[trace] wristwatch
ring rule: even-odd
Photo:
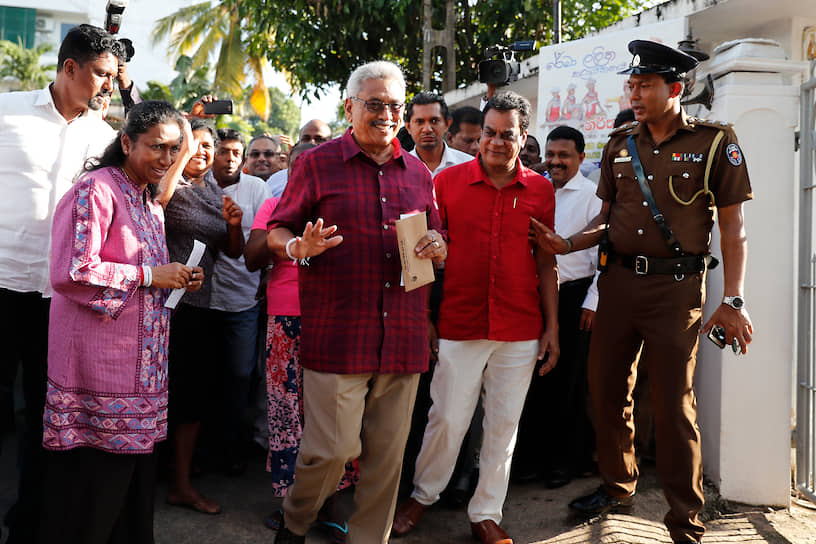
[[[739,295],[735,296],[724,296],[722,303],[727,305],[737,310],[744,308],[745,302],[742,296]]]

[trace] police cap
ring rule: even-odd
[[[671,79],[680,80],[685,73],[695,68],[698,64],[698,60],[684,52],[656,42],[643,40],[633,40],[628,45],[629,51],[633,54],[633,58],[628,68],[618,74],[657,74],[671,77]]]

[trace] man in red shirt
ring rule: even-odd
[[[439,320],[439,344],[438,363],[431,386],[432,406],[416,468],[412,497],[396,513],[392,531],[396,536],[410,532],[426,508],[437,500],[453,472],[456,456],[480,394],[484,387],[484,433],[481,451],[479,483],[467,509],[474,537],[486,544],[509,544],[513,542],[499,526],[520,414],[537,359],[546,359],[540,371],[543,375],[554,367],[559,354],[557,315],[557,265],[552,255],[533,249],[527,237],[531,217],[550,225],[554,223],[554,191],[552,185],[539,175],[523,166],[517,156],[526,140],[530,114],[530,102],[516,93],[504,92],[490,99],[485,109],[480,150],[476,160],[446,169],[435,178],[436,196],[443,228],[448,230],[449,248]]]
[[[383,61],[365,64],[353,72],[348,82],[345,113],[352,126],[343,136],[302,154],[291,170],[288,185],[269,223],[268,248],[283,258],[300,259],[299,286],[302,325],[301,342],[305,422],[293,482],[284,500],[284,525],[276,536],[276,544],[305,542],[304,536],[327,498],[334,493],[349,461],[359,457],[360,479],[355,492],[355,511],[349,521],[350,541],[365,543],[387,542],[395,506],[401,465],[419,374],[427,369],[427,286],[406,293],[400,285],[401,265],[394,222],[404,213],[426,212],[429,231],[414,248],[419,257],[442,263],[448,251],[433,202],[431,175],[421,161],[402,151],[396,136],[404,107],[405,81],[397,65]]]

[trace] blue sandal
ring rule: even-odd
[[[284,514],[282,509],[277,510],[279,511],[274,512],[267,517],[264,521],[264,525],[268,528],[275,531],[278,532],[283,524],[283,516]]]
[[[331,544],[346,544],[346,541],[348,533],[348,528],[347,523],[343,522],[342,526],[333,522],[325,520],[318,520],[318,523],[327,531]]]

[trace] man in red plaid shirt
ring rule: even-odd
[[[441,263],[447,255],[447,245],[439,231],[440,220],[433,203],[431,175],[420,161],[402,150],[396,137],[404,107],[405,85],[401,70],[392,63],[379,61],[363,65],[350,75],[344,112],[353,126],[343,136],[303,153],[293,166],[287,186],[269,224],[268,247],[279,256],[300,260],[299,285],[302,319],[302,352],[305,424],[296,467],[296,478],[284,501],[284,525],[276,536],[276,543],[301,543],[324,501],[335,491],[346,462],[359,457],[360,479],[355,492],[355,512],[348,522],[351,542],[387,543],[393,516],[403,454],[419,376],[427,367],[427,286],[406,293],[401,285],[401,265],[394,223],[403,213],[426,212],[429,231],[414,248],[419,257]]]

